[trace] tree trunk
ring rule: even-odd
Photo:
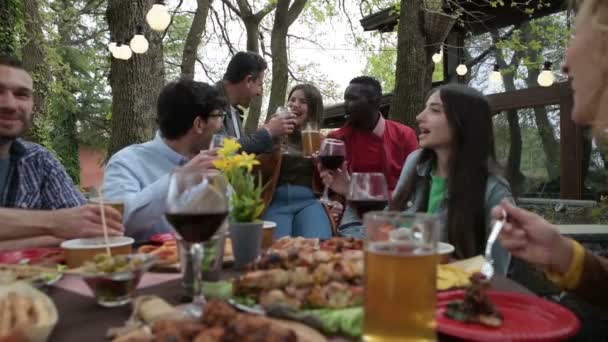
[[[259,53],[259,28],[260,22],[254,17],[250,17],[248,18],[242,18],[246,28],[247,38],[247,51]],[[250,104],[247,114],[247,119],[244,125],[244,129],[246,133],[251,133],[257,131],[261,112],[262,101],[262,97],[256,97]]]
[[[32,126],[26,134],[25,139],[43,144],[48,144],[48,134],[45,134],[44,129],[47,118],[47,102],[51,77],[49,67],[47,61],[47,44],[43,32],[43,21],[40,15],[38,0],[23,0],[24,26],[24,41],[22,45],[23,62],[25,69],[30,72],[34,80],[34,102]]]
[[[420,72],[420,66],[427,66],[430,62],[425,48],[426,40],[423,28],[422,0],[401,0],[398,36],[396,70],[396,78],[394,94],[389,114],[392,119],[414,127],[416,122],[415,117],[423,108],[425,95],[430,89],[429,79],[426,73],[427,67],[424,68],[425,72]]]
[[[17,49],[17,28],[16,26],[19,13],[19,8],[21,8],[20,0],[2,0],[0,3],[0,55],[16,55]]]
[[[546,107],[542,106],[538,107],[534,107],[533,110],[538,133],[542,144],[545,155],[545,166],[550,181],[556,179],[560,176],[560,146],[558,141],[555,136],[554,128],[548,118]],[[527,83],[528,87],[533,86],[537,82],[538,70],[533,70],[529,69],[528,74]]]
[[[506,167],[506,176],[511,185],[514,196],[522,192],[525,177],[521,171],[521,163],[523,144],[522,140],[521,127],[519,121],[519,116],[517,110],[508,110],[506,114],[509,127],[509,137],[510,143],[509,148],[508,159]],[[496,61],[499,65],[501,70],[516,69],[521,60],[521,53],[516,52],[512,57],[510,64],[507,64],[503,56],[499,53],[495,54]],[[516,91],[513,72],[503,73],[503,82],[506,92]],[[500,39],[498,30],[490,30],[493,44],[495,46]]]
[[[260,35],[259,28],[260,22],[253,16],[249,16],[251,17],[246,17],[242,19],[244,23],[246,30],[247,39],[246,44],[247,51],[251,51],[254,52],[259,53],[260,48],[259,47],[259,33]]]
[[[291,6],[289,6],[290,1],[278,1],[275,13],[275,17],[271,37],[272,69],[272,78],[270,99],[267,114],[267,118],[276,111],[277,107],[281,106],[285,103],[288,81],[287,35],[290,26],[297,18],[301,13],[305,6],[307,0],[295,0]]]
[[[267,114],[270,115],[275,112],[278,107],[284,105],[286,94],[286,89],[288,81],[287,56],[287,40],[288,26],[287,17],[290,1],[279,1],[275,10],[274,21],[271,36],[272,70],[272,75],[271,90]]]
[[[205,31],[209,8],[212,0],[197,0],[198,5],[185,43],[182,57],[181,72],[181,77],[187,79],[194,79],[195,63],[197,59],[198,48],[200,44],[203,34]]]
[[[150,49],[144,54],[133,54],[132,58],[126,61],[112,58],[110,76],[110,84],[113,96],[112,103],[112,116],[110,145],[107,153],[111,155],[125,146],[149,140],[153,135],[157,98],[164,83],[164,72],[162,38],[162,34],[146,29],[146,36],[149,41]],[[106,15],[111,35],[125,41],[140,23],[154,2],[153,0],[109,0]]]

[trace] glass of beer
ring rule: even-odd
[[[108,199],[104,197],[103,202],[104,206],[108,206],[113,208],[117,210],[122,215],[120,216],[124,216],[124,202],[120,200],[114,199]],[[89,204],[93,204],[100,205],[102,199],[98,196],[95,197],[91,198],[88,201]]]
[[[312,157],[314,153],[318,152],[321,144],[321,134],[319,130],[317,122],[307,122],[304,128],[301,133],[302,137],[303,155],[308,158]]]
[[[386,211],[374,211],[364,215],[364,224],[366,228],[365,267],[365,287],[363,341],[435,341],[436,269],[438,260],[437,249],[439,225],[436,215],[418,214],[411,215]]]

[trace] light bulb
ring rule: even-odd
[[[112,55],[114,54],[114,50],[116,47],[116,42],[111,42],[108,44],[108,48],[109,50],[112,54]]]
[[[495,83],[500,83],[502,80],[502,76],[500,72],[498,71],[494,71],[490,74],[489,78],[490,82]]]
[[[146,16],[146,20],[149,25],[153,30],[160,31],[164,31],[169,25],[171,21],[171,17],[166,6],[162,3],[158,3],[153,5],[151,9],[148,12]]]
[[[121,59],[125,60],[129,60],[132,56],[133,54],[131,49],[129,46],[129,45],[124,44],[121,49]]]
[[[438,63],[442,61],[442,54],[441,50],[437,52],[432,56],[432,60],[434,63]]]
[[[149,47],[149,43],[143,34],[137,34],[131,39],[130,44],[130,48],[133,52],[137,54],[141,54],[145,53],[148,49]]]
[[[493,83],[499,83],[503,81],[502,75],[500,71],[500,68],[498,64],[496,64],[495,63],[494,68],[489,77],[490,82]]]
[[[467,74],[468,70],[467,66],[466,65],[461,63],[456,69],[456,72],[459,76],[463,76]]]
[[[539,75],[537,80],[540,86],[547,87],[552,86],[555,81],[555,77],[552,71],[550,70],[543,70]]]
[[[118,42],[115,47],[111,50],[112,52],[112,56],[116,59],[122,59],[122,54],[121,56],[122,48],[122,43],[120,42]]]
[[[539,75],[537,79],[538,84],[543,87],[548,87],[552,85],[555,81],[555,77],[551,69],[552,63],[548,61],[545,61],[544,64],[543,69]]]

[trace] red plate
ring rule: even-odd
[[[63,260],[63,252],[61,248],[33,248],[29,249],[15,250],[10,251],[0,252],[0,263],[7,264],[17,264],[21,262],[25,259],[29,260],[28,264],[34,264],[38,263],[47,259],[54,259],[54,261],[58,261]]]
[[[439,293],[437,299],[437,329],[440,333],[473,341],[552,341],[561,340],[572,336],[577,333],[580,327],[579,321],[575,315],[567,309],[555,303],[534,296],[508,292],[490,291],[488,293],[492,302],[504,316],[503,324],[500,328],[494,329],[477,324],[466,324],[445,317],[444,314],[447,304],[456,300],[463,300],[464,290]]]
[[[160,233],[162,234],[157,234],[153,235],[150,237],[150,241],[154,243],[162,244],[167,241],[176,240],[176,238],[175,234],[171,233]]]

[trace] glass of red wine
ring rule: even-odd
[[[347,200],[349,204],[355,211],[360,218],[363,218],[364,214],[371,211],[381,211],[385,209],[388,203],[389,198],[386,179],[383,173],[352,173]]]
[[[227,182],[224,176],[217,170],[199,170],[179,170],[171,175],[167,197],[165,217],[178,234],[180,246],[184,250],[187,257],[183,273],[185,285],[191,282],[186,278],[191,277],[192,289],[187,289],[188,296],[192,296],[194,305],[188,310],[196,312],[201,310],[201,305],[204,301],[202,294],[202,267],[204,255],[203,243],[211,239],[225,221],[229,211],[229,206],[227,192]]]
[[[343,164],[345,158],[346,152],[345,145],[342,140],[328,138],[323,140],[319,152],[319,159],[321,166],[325,169],[334,171],[340,168]],[[328,196],[328,185],[325,185],[324,192],[322,198],[319,200],[327,205],[331,202]]]

